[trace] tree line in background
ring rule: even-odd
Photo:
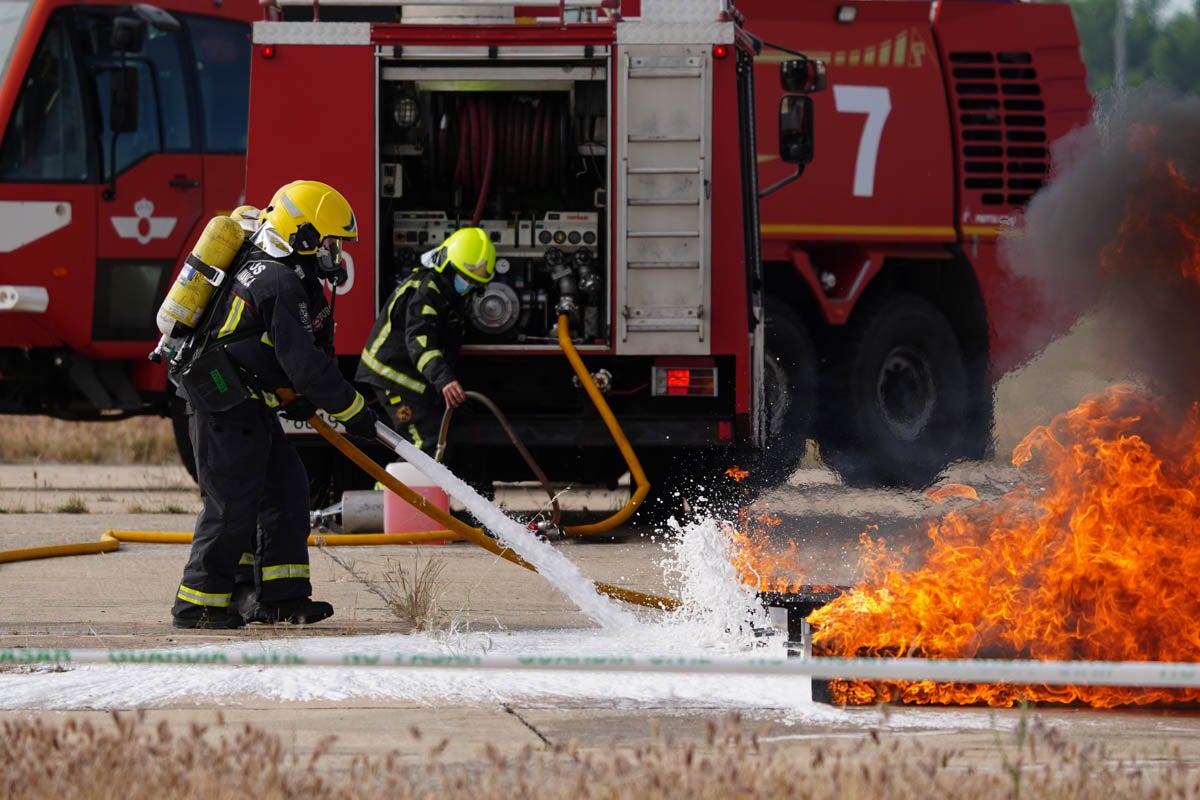
[[[1126,18],[1125,53],[1125,86],[1136,86],[1152,79],[1160,80],[1183,92],[1200,93],[1200,0],[1195,0],[1191,11],[1178,13],[1168,17],[1164,15],[1165,0],[1125,0]],[[1114,81],[1115,53],[1114,40],[1117,0],[1070,0],[1081,42],[1081,53],[1088,70],[1089,89],[1094,93],[1111,89]]]

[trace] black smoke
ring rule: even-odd
[[[1024,234],[1005,239],[1001,252],[1009,270],[1034,279],[1048,306],[1062,313],[1096,315],[1103,333],[1094,357],[1117,365],[1168,401],[1178,404],[1200,399],[1200,97],[1179,95],[1161,86],[1145,86],[1098,100],[1093,123],[1062,138],[1054,149],[1055,176],[1034,198],[1026,212]]]

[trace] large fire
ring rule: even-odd
[[[929,527],[930,547],[922,567],[907,571],[883,541],[863,535],[863,583],[812,615],[817,655],[898,657],[1005,658],[1200,662],[1200,421],[1195,406],[1184,415],[1171,415],[1149,396],[1127,384],[1083,400],[1076,408],[1029,434],[1014,450],[1013,463],[1035,474],[1024,485],[993,501],[951,512]],[[840,681],[830,685],[835,701],[849,703],[897,700],[916,703],[983,703],[1005,706],[1025,700],[1110,706],[1200,700],[1200,690],[945,684],[928,682],[882,684]]]
[[[1096,343],[1109,363],[1138,376],[1142,387],[1117,385],[1031,432],[1013,452],[1025,483],[999,498],[955,510],[929,525],[923,564],[868,531],[862,535],[862,583],[811,615],[817,656],[1200,662],[1200,412],[1195,401],[1200,398],[1200,221],[1200,106],[1148,88],[1126,97],[1061,149],[1063,168],[1029,205],[1021,235],[1002,240],[1010,269],[1039,283],[1053,306],[1092,307],[1106,334]],[[838,702],[981,703],[1009,706],[1024,699],[1101,706],[1200,701],[1199,689],[841,682],[829,686]],[[732,548],[743,581],[762,590],[787,591],[804,584],[802,553],[772,548],[762,520],[745,520]],[[926,492],[929,500],[972,499],[971,487],[948,485]]]

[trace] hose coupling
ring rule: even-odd
[[[534,533],[540,539],[547,542],[556,542],[565,539],[565,533],[563,529],[549,520],[539,520],[532,521],[527,525],[527,529]]]

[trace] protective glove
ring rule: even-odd
[[[317,413],[317,408],[313,403],[303,396],[297,396],[280,408],[278,412],[280,416],[287,420],[300,421],[306,421]]]
[[[365,405],[359,412],[343,422],[348,436],[354,439],[370,443],[377,441],[376,432],[376,423],[379,418],[373,406]]]

